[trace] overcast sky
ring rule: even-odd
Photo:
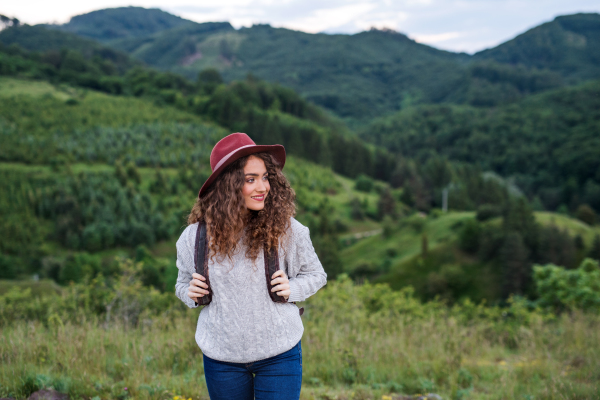
[[[228,21],[235,27],[250,26],[255,23],[267,23],[276,27],[281,27],[313,33],[321,32],[351,34],[372,28],[390,28],[403,33],[416,40],[442,49],[472,53],[487,48],[495,46],[539,24],[552,20],[555,16],[583,12],[600,12],[600,0],[368,0],[171,0],[168,5],[164,0],[138,0],[130,2],[115,0],[53,0],[25,0],[13,1],[5,0],[0,6],[0,14],[19,18],[23,23],[34,24],[45,22],[66,22],[72,16],[104,8],[126,6],[156,7],[188,19],[199,22],[214,21]]]

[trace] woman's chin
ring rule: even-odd
[[[260,204],[258,204],[250,206],[247,206],[248,211],[260,211],[264,209],[264,203]]]

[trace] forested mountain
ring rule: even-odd
[[[600,72],[594,48],[597,38],[594,32],[600,24],[597,13],[561,17],[522,35],[512,41],[473,56],[443,51],[417,43],[400,33],[388,30],[373,30],[352,35],[311,34],[263,25],[236,30],[228,23],[180,24],[171,28],[166,25],[150,24],[154,33],[128,33],[106,43],[154,67],[175,72],[194,80],[199,71],[211,67],[217,68],[227,81],[244,78],[248,73],[293,88],[305,98],[334,112],[350,123],[365,124],[370,118],[388,114],[415,104],[432,103],[454,103],[480,106],[493,106],[517,101],[527,95],[597,76]],[[99,33],[110,29],[114,21],[105,14],[119,15],[119,22],[131,16],[131,25],[147,12],[149,21],[156,19],[159,11],[136,8],[120,8],[72,18],[91,18]],[[537,31],[561,31],[557,40],[538,37]],[[533,56],[552,50],[552,57],[546,55],[534,64],[518,54]],[[540,50],[527,50],[542,46]],[[90,36],[94,33],[80,33]]]
[[[104,9],[73,17],[68,23],[58,26],[59,29],[74,33],[79,35],[103,42],[125,38],[131,38],[144,36],[172,28],[192,23],[191,22],[158,9],[148,9],[132,6],[116,8]]]
[[[104,63],[109,62],[120,74],[141,63],[125,53],[103,45],[95,41],[74,34],[53,29],[48,29],[43,26],[37,26],[21,25],[0,31],[0,44],[7,46],[19,46],[14,50],[18,53],[18,48],[29,51],[45,53],[44,60],[57,67],[61,59],[70,54],[74,64],[81,64],[79,58],[83,57],[88,60],[93,60],[97,63]],[[73,65],[75,69],[81,70],[81,66]]]
[[[583,80],[600,78],[600,15],[595,13],[560,16],[551,21],[534,28],[499,46],[475,54],[473,58],[477,60],[493,60],[497,62],[555,71],[565,78],[568,83],[580,82]]]
[[[579,86],[559,89],[529,97],[517,103],[492,109],[453,105],[425,105],[404,110],[393,116],[377,120],[361,133],[361,137],[407,157],[413,157],[423,163],[435,155],[480,166],[484,170],[494,171],[501,175],[515,177],[517,184],[532,198],[538,195],[544,207],[553,211],[562,205],[574,210],[579,203],[588,203],[600,212],[600,81],[592,81]]]
[[[115,48],[125,51],[149,65],[183,74],[189,78],[194,78],[200,70],[210,67],[218,68],[227,81],[244,78],[249,71],[259,78],[277,82],[295,89],[308,99],[324,106],[345,117],[378,115],[389,109],[398,109],[403,100],[405,105],[415,101],[441,101],[458,85],[462,75],[461,61],[467,57],[437,50],[417,43],[396,32],[371,31],[355,35],[315,35],[262,25],[235,30],[228,23],[193,24],[142,37],[110,42]],[[347,89],[342,92],[338,89],[343,86]]]

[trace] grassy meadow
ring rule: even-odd
[[[480,306],[468,301],[450,308],[438,302],[423,303],[413,297],[410,290],[391,291],[387,285],[357,285],[342,276],[305,303],[303,347],[303,385],[301,399],[390,399],[402,394],[437,393],[445,399],[596,399],[600,390],[600,318],[575,312],[558,317],[528,308],[519,300],[504,309]],[[204,381],[201,353],[193,338],[198,310],[186,311],[174,304],[170,311],[159,314],[146,313],[135,328],[119,321],[106,322],[92,315],[83,316],[77,321],[64,320],[57,314],[52,314],[47,320],[11,323],[3,326],[0,336],[0,395],[24,398],[37,389],[51,387],[69,394],[72,398],[135,399],[209,399]]]

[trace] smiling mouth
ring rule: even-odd
[[[263,201],[265,196],[264,193],[263,195],[255,196],[251,196],[251,198],[257,201]]]

